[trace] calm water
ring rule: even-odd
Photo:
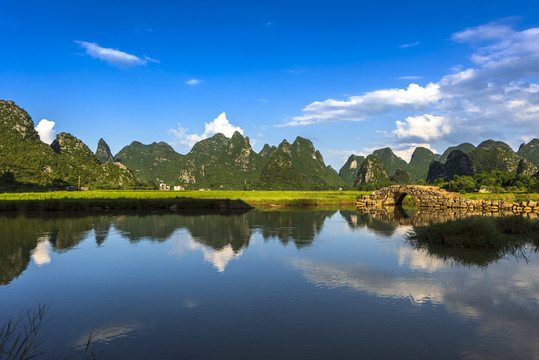
[[[69,355],[79,351],[93,330],[93,350],[103,350],[101,359],[348,359],[353,358],[468,359],[539,359],[539,254],[525,248],[518,256],[501,256],[487,252],[447,253],[416,249],[406,242],[404,235],[421,216],[402,213],[376,216],[349,211],[264,212],[255,210],[241,215],[132,214],[128,215],[0,215],[0,321],[16,316],[43,303],[51,305],[43,332],[43,349],[49,351],[59,343],[57,354]]]

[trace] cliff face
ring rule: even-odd
[[[360,167],[365,159],[363,156],[351,155],[346,162],[342,167],[339,172],[339,176],[343,179],[344,183],[349,186],[353,186],[357,178],[358,173]]]
[[[539,168],[529,161],[523,158],[519,162],[516,170],[517,174],[521,174],[531,176],[539,175]]]
[[[100,139],[98,143],[98,145],[95,154],[96,157],[100,162],[102,164],[114,163],[114,159],[109,147],[107,143],[102,139]]]
[[[364,161],[359,169],[358,174],[356,181],[354,185],[356,186],[363,183],[388,181],[389,179],[387,172],[384,165],[380,159],[375,155],[369,155]]]

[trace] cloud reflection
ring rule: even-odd
[[[31,256],[37,266],[41,266],[49,264],[51,261],[50,253],[52,250],[52,246],[49,240],[49,236],[47,235],[38,238],[36,247],[31,251]]]
[[[224,272],[230,261],[237,259],[244,253],[242,249],[235,251],[229,243],[220,249],[215,249],[196,242],[189,234],[181,233],[171,238],[174,244],[172,250],[168,253],[171,255],[175,255],[179,258],[189,251],[201,251],[205,262],[212,264],[215,269],[219,272]]]

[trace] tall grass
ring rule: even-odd
[[[527,243],[539,245],[539,221],[530,219],[519,215],[514,216],[496,217],[475,216],[464,219],[459,219],[431,225],[415,227],[408,235],[408,239],[418,244],[433,244],[442,245],[455,248],[491,248],[502,249],[515,246],[521,246]]]
[[[50,354],[46,354],[41,348],[45,335],[42,334],[42,328],[48,322],[47,313],[50,309],[50,305],[40,304],[36,309],[27,311],[14,319],[10,318],[0,324],[0,359],[11,360],[29,360],[44,357],[52,359],[67,359],[67,357],[56,354],[56,349]],[[90,350],[92,339],[91,333],[81,355],[82,360],[94,360],[100,357],[101,352],[97,353]]]
[[[530,219],[519,215],[501,217],[492,217],[478,216],[425,226],[414,227],[407,235],[407,239],[415,248],[425,249],[430,254],[445,260],[450,258],[461,264],[485,266],[508,255],[526,259],[524,248],[530,245],[532,251],[539,252],[539,221]]]

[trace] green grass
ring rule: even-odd
[[[9,210],[25,209],[32,210],[73,210],[84,209],[94,206],[107,206],[115,208],[142,208],[165,207],[176,203],[182,207],[211,207],[215,200],[222,199],[240,200],[254,207],[316,206],[353,206],[358,196],[368,192],[348,191],[183,191],[179,192],[171,191],[139,191],[100,190],[96,191],[68,191],[48,192],[0,193],[0,209]]]

